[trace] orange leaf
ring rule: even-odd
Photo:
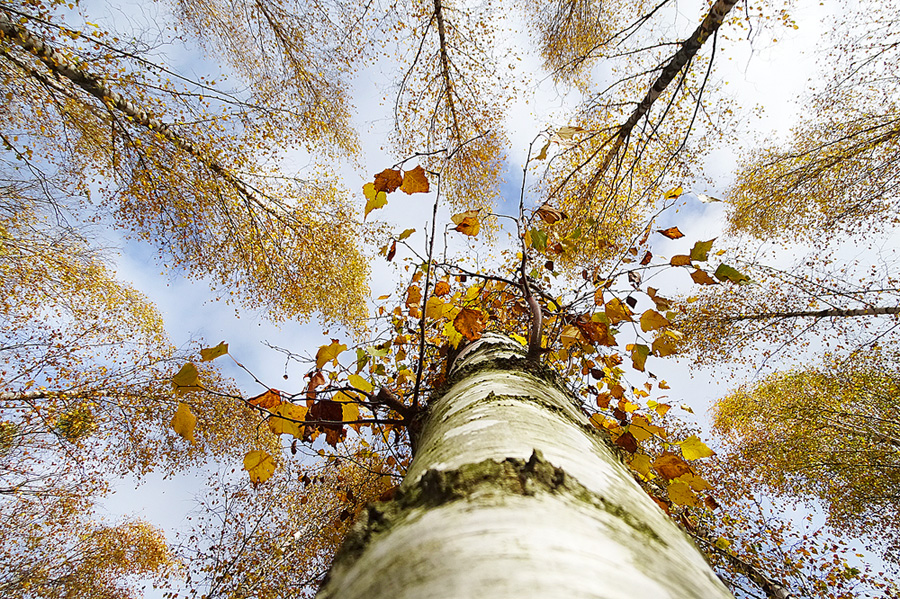
[[[677,227],[671,227],[663,230],[658,230],[659,233],[670,239],[678,239],[685,236]]]
[[[446,295],[450,292],[450,288],[449,284],[445,281],[439,281],[436,285],[434,293],[437,296],[441,297]]]
[[[425,193],[429,191],[429,184],[424,170],[422,166],[418,166],[413,169],[404,173],[400,190],[407,194],[420,193]]]
[[[310,377],[310,381],[307,387],[306,393],[307,399],[315,399],[316,395],[316,387],[326,384],[326,380],[324,375],[321,371],[317,371],[315,374]]]
[[[643,266],[649,264],[652,258],[652,253],[648,251],[647,251],[640,262],[640,265]]]
[[[684,255],[674,255],[670,261],[670,265],[675,266],[687,266],[691,264],[691,260],[690,256]]]
[[[459,312],[453,322],[453,327],[465,336],[470,342],[479,339],[486,325],[484,314],[480,310],[465,308]]]
[[[420,288],[417,286],[410,286],[408,290],[407,298],[405,304],[409,308],[416,307],[420,304],[422,296]]]
[[[375,176],[374,183],[374,188],[376,192],[384,191],[385,192],[390,193],[396,190],[403,182],[403,178],[400,170],[386,169]]]
[[[686,462],[676,455],[670,452],[666,452],[661,455],[653,462],[652,466],[660,475],[669,480],[675,479],[682,475],[691,471],[690,467]]]
[[[274,389],[270,389],[262,394],[248,400],[248,403],[254,406],[266,409],[274,408],[282,403],[280,392]]]

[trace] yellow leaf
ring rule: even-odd
[[[680,443],[683,456],[687,459],[692,460],[704,458],[714,455],[714,452],[699,439],[696,435],[692,435]]]
[[[653,436],[649,429],[650,423],[642,416],[634,416],[629,426],[628,430],[640,443]]]
[[[560,340],[564,348],[568,349],[568,348],[577,343],[581,343],[587,341],[578,327],[571,325],[566,325],[561,332]]]
[[[338,355],[347,349],[346,345],[340,343],[336,340],[332,338],[332,344],[325,346],[321,346],[317,352],[316,357],[316,361],[317,369],[321,369],[328,361],[332,360],[336,361]]]
[[[180,402],[178,408],[171,422],[171,425],[175,432],[193,444],[195,440],[193,432],[196,424],[196,418],[190,410],[187,404]]]
[[[275,468],[273,457],[264,451],[258,450],[254,450],[247,453],[244,459],[244,468],[248,473],[252,482],[257,483],[262,483],[269,479],[274,472]]]
[[[436,320],[442,318],[444,314],[444,302],[439,297],[431,296],[426,303],[425,314],[427,318],[434,319]]]
[[[387,203],[387,194],[383,191],[376,191],[373,183],[366,183],[363,188],[363,193],[367,200],[367,201],[364,211],[364,219],[372,211],[384,207]]]
[[[480,212],[479,210],[475,210],[456,214],[451,216],[452,222],[457,225],[455,230],[469,236],[477,236],[480,229],[480,222],[478,219]]]
[[[177,374],[173,377],[172,382],[176,396],[181,396],[193,391],[197,391],[201,390],[198,371],[195,365],[189,362],[182,367]]]
[[[616,324],[623,321],[632,321],[631,317],[632,313],[628,306],[626,305],[617,298],[614,298],[605,304],[605,310],[606,314],[609,319],[611,324]]]
[[[424,170],[422,166],[418,166],[413,169],[404,173],[402,184],[400,188],[405,194],[421,193],[425,193],[429,191],[429,184]]]
[[[459,344],[463,338],[463,336],[453,325],[453,321],[449,321],[445,323],[443,330],[443,334],[447,339],[450,344],[452,348],[457,348]]]
[[[210,361],[228,353],[228,344],[223,341],[216,346],[209,348],[202,348],[200,351],[202,362]]]
[[[674,504],[689,506],[696,506],[697,504],[696,497],[688,484],[681,482],[676,482],[668,485],[668,492],[669,498]]]
[[[308,409],[304,406],[285,402],[274,407],[271,411],[272,415],[268,420],[268,426],[274,435],[289,434],[297,438],[302,438],[303,423]]]
[[[641,328],[643,332],[649,332],[670,325],[669,321],[657,311],[652,309],[649,309],[641,315],[640,320]]]
[[[650,458],[645,454],[635,454],[629,462],[629,466],[644,477],[648,479],[650,472]]]
[[[690,413],[693,414],[694,412],[692,408],[686,404],[683,404],[679,407],[681,407],[681,409]]]
[[[687,473],[675,479],[678,482],[682,482],[687,484],[695,491],[703,491],[708,490],[711,488],[707,481],[693,473]]]
[[[359,390],[367,393],[371,393],[374,389],[374,385],[362,377],[356,374],[352,374],[348,376],[348,380],[351,386]]]
[[[416,375],[412,370],[408,369],[403,369],[398,373],[396,381],[399,386],[407,381],[414,380]]]
[[[547,153],[549,149],[551,142],[548,140],[542,148],[539,153],[535,158],[537,160],[543,160],[547,157]]]
[[[683,192],[683,188],[680,186],[669,190],[666,192],[664,198],[665,200],[676,199],[681,196]]]

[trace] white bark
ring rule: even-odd
[[[482,597],[494,599],[563,598],[715,598],[732,597],[685,534],[646,496],[616,455],[580,411],[575,399],[526,369],[523,347],[503,337],[489,337],[474,344],[458,357],[453,371],[461,376],[443,396],[433,401],[419,439],[417,453],[395,500],[369,507],[337,557],[319,597],[341,599],[420,599]]]

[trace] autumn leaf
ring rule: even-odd
[[[547,249],[547,240],[548,238],[547,233],[538,229],[533,229],[528,232],[527,237],[530,238],[530,245],[526,238],[526,245],[529,245],[537,250],[542,252]]]
[[[437,320],[443,317],[445,304],[439,297],[431,296],[426,303],[425,312],[426,318]]]
[[[665,193],[664,198],[666,200],[676,199],[683,194],[683,188],[681,186],[671,189]]]
[[[640,266],[645,266],[649,264],[652,259],[652,253],[648,251],[646,251],[643,257],[640,262]]]
[[[671,258],[670,263],[671,266],[687,266],[691,264],[691,257],[686,255],[676,255]]]
[[[697,506],[697,500],[696,496],[688,484],[681,482],[674,482],[668,486],[668,495],[670,500],[675,504],[687,506]]]
[[[632,313],[628,306],[623,303],[617,298],[614,298],[605,304],[605,313],[611,324],[616,324],[625,321],[632,322]]]
[[[228,344],[223,341],[214,347],[208,348],[202,348],[200,351],[202,362],[210,361],[228,353]]]
[[[248,400],[249,404],[260,408],[267,409],[267,410],[276,407],[282,403],[281,395],[279,391],[275,389],[268,389],[267,391],[255,397]]]
[[[326,383],[326,379],[324,375],[321,371],[316,371],[310,378],[306,391],[306,397],[309,399],[315,399],[316,395],[316,388]]]
[[[356,374],[352,374],[348,376],[348,381],[351,386],[357,389],[366,393],[371,393],[374,389],[374,385],[362,377]]]
[[[657,311],[652,309],[649,309],[641,315],[640,320],[641,330],[644,332],[648,332],[656,330],[662,327],[670,326],[671,323]]]
[[[421,290],[418,286],[414,285],[408,288],[407,293],[407,297],[405,301],[406,308],[411,308],[419,306],[421,302],[422,296]]]
[[[189,362],[185,364],[173,378],[172,381],[176,396],[182,396],[190,392],[201,390],[199,378],[199,373],[195,365]]]
[[[691,251],[690,256],[691,260],[702,262],[708,260],[708,254],[716,238],[706,241],[700,241],[696,242]]]
[[[564,212],[549,206],[545,204],[538,208],[535,214],[548,224],[552,224],[568,217]]]
[[[264,451],[258,450],[252,450],[246,454],[243,462],[244,468],[248,473],[253,483],[262,483],[269,479],[274,472],[275,468],[273,457]]]
[[[392,261],[396,254],[397,244],[396,240],[391,244],[390,248],[385,256],[387,261]]]
[[[714,273],[717,278],[722,281],[728,281],[741,285],[750,283],[750,277],[739,272],[735,269],[725,264],[720,264]]]
[[[690,466],[679,457],[671,452],[665,452],[658,457],[652,464],[653,469],[666,479],[673,480],[690,471]]]
[[[448,282],[444,281],[438,281],[435,287],[434,295],[441,297],[447,295],[450,291],[450,287]]]
[[[556,131],[556,135],[565,140],[571,140],[574,134],[585,130],[581,127],[577,126],[563,126]]]
[[[405,172],[403,176],[403,181],[400,188],[405,194],[423,193],[427,193],[430,189],[428,180],[425,172],[422,166],[418,166],[413,169]]]
[[[633,344],[631,352],[632,364],[634,368],[640,371],[644,371],[645,364],[646,360],[650,353],[650,347],[643,344]]]
[[[363,193],[367,200],[364,211],[364,218],[366,218],[371,211],[384,207],[387,203],[387,196],[385,192],[381,191],[376,191],[373,183],[366,183],[363,188]]]
[[[172,419],[171,424],[172,428],[182,437],[191,443],[195,443],[194,430],[196,423],[196,418],[191,411],[188,405],[180,401],[178,408]]]
[[[677,340],[667,334],[663,333],[655,338],[651,345],[651,349],[654,354],[660,357],[665,357],[677,353]]]
[[[271,415],[268,420],[268,425],[272,433],[277,435],[288,434],[296,438],[301,438],[303,424],[307,411],[305,406],[284,402],[274,407],[271,411]]]
[[[711,488],[708,482],[702,478],[692,473],[686,473],[678,478],[676,482],[682,482],[687,484],[695,491],[701,491],[710,490]]]
[[[709,285],[713,285],[717,284],[716,281],[711,278],[708,273],[702,270],[698,269],[693,272],[690,275],[693,281],[698,284]]]
[[[410,229],[405,229],[397,238],[398,241],[402,241],[408,238],[414,233],[415,233],[416,229],[412,228],[408,228]]]
[[[656,231],[670,239],[678,239],[685,236],[677,227],[672,227],[665,229]]]
[[[338,355],[347,349],[346,345],[339,343],[337,339],[332,339],[332,343],[326,346],[321,346],[317,352],[316,357],[316,366],[320,371],[326,363],[332,360],[336,361]]]
[[[313,428],[325,432],[326,436],[326,442],[334,448],[344,435],[343,424],[343,408],[341,403],[330,400],[324,400],[315,402],[307,413],[306,418],[307,426],[303,436],[309,436]]]
[[[383,171],[375,175],[373,186],[374,191],[379,192],[385,192],[390,193],[396,190],[403,182],[403,177],[400,170],[386,169]]]
[[[455,318],[452,326],[470,341],[479,339],[486,325],[484,314],[479,310],[468,308],[463,308]]]
[[[453,229],[469,236],[477,236],[480,229],[480,222],[478,218],[481,210],[474,210],[452,215],[451,218],[452,222],[458,226]]]
[[[539,153],[535,158],[537,160],[542,160],[546,159],[548,150],[549,150],[551,143],[549,139],[541,149]]]
[[[685,459],[692,460],[704,458],[714,455],[714,452],[699,439],[696,435],[692,435],[680,443],[682,453]]]
[[[637,451],[638,447],[638,443],[634,436],[630,432],[626,432],[621,435],[615,439],[615,444],[620,447],[633,454]]]

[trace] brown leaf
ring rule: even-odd
[[[429,183],[424,170],[422,166],[418,166],[413,169],[404,173],[402,183],[400,187],[401,191],[407,194],[420,193],[427,193],[429,190]]]
[[[645,266],[649,264],[653,256],[651,252],[647,251],[644,255],[640,262],[640,266]]]
[[[656,231],[670,239],[678,239],[685,236],[677,227],[672,227],[665,229]]]
[[[386,256],[387,261],[392,261],[396,254],[397,245],[395,240],[391,246]]]
[[[687,266],[691,264],[691,260],[690,256],[686,255],[676,255],[671,258],[670,263],[671,266]]]
[[[485,327],[486,327],[485,316],[480,310],[465,308],[459,312],[453,322],[454,328],[465,336],[470,342],[480,338]]]
[[[558,222],[560,220],[567,218],[567,215],[563,212],[555,208],[549,206],[545,204],[537,209],[536,214],[538,216],[546,223],[551,224]]]
[[[718,283],[706,272],[698,269],[691,273],[691,277],[694,282],[698,284],[709,285],[714,285]]]
[[[627,432],[618,437],[615,441],[615,444],[620,447],[633,454],[637,451],[638,447],[638,443],[634,436],[631,433]]]
[[[343,407],[341,403],[329,400],[325,400],[314,403],[307,413],[305,419],[307,423],[304,433],[304,439],[308,439],[311,435],[312,430],[318,430],[326,433],[326,442],[332,446],[336,446],[345,433],[343,426]]]
[[[653,462],[652,466],[660,475],[669,480],[675,479],[682,475],[691,471],[690,466],[682,459],[673,453],[666,452],[661,455]]]
[[[387,169],[375,175],[374,188],[376,192],[382,191],[390,193],[396,190],[403,182],[403,176],[399,170]]]
[[[643,332],[649,332],[663,327],[670,326],[670,322],[658,312],[649,308],[648,310],[641,315],[640,320],[641,328]]]
[[[316,395],[316,388],[326,383],[326,379],[324,375],[321,371],[317,371],[315,374],[310,377],[310,381],[307,387],[306,391],[306,395],[308,399],[315,399]]]
[[[589,315],[581,315],[576,318],[574,324],[581,332],[584,336],[592,342],[607,346],[615,346],[616,344],[614,337],[610,335],[608,326],[604,323],[592,321]]]

